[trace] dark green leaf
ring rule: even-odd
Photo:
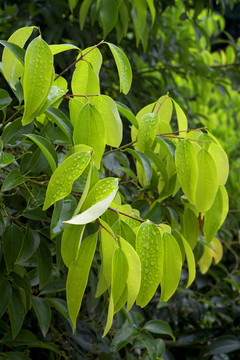
[[[28,227],[25,233],[21,248],[18,255],[16,262],[19,264],[21,264],[30,259],[33,254],[34,254],[38,247],[40,242],[40,238],[38,233],[36,231],[32,230]]]
[[[133,125],[138,129],[139,127],[138,121],[137,121],[135,116],[128,107],[124,104],[116,101],[116,104],[118,109],[121,114],[129,120],[132,124]]]
[[[0,89],[0,110],[3,110],[4,109],[11,103],[12,99],[9,95],[7,91],[2,89]]]
[[[4,129],[1,137],[4,144],[4,145],[11,146],[15,146],[23,142],[26,137],[24,134],[27,134],[32,132],[34,125],[32,124],[27,125],[22,127],[21,118],[18,118],[11,123],[7,126]]]
[[[207,355],[211,355],[222,354],[230,353],[232,352],[240,349],[240,341],[239,337],[234,336],[230,335],[226,335],[218,338],[214,341],[212,343],[209,347],[209,351],[208,351]]]
[[[57,279],[48,283],[41,291],[41,295],[46,294],[58,292],[63,291],[65,291],[66,287],[66,281],[61,279]]]
[[[40,244],[37,251],[38,272],[39,278],[39,286],[41,290],[44,286],[45,286],[48,281],[52,271],[52,256],[47,242],[45,239],[41,238]]]
[[[134,150],[130,148],[127,148],[126,151],[128,151],[140,164],[145,172],[145,175],[148,183],[150,182],[152,175],[152,167],[150,162],[147,156],[139,151]]]
[[[51,221],[50,231],[51,237],[52,239],[62,232],[62,230],[67,226],[62,222],[69,219],[73,216],[77,203],[76,199],[71,195],[59,201],[54,205],[54,209]]]
[[[1,44],[5,47],[9,49],[16,57],[20,62],[23,66],[24,64],[25,50],[22,49],[22,48],[15,44],[8,41],[0,40],[0,44]]]
[[[174,341],[175,339],[175,338],[172,332],[172,330],[168,323],[164,321],[160,320],[151,320],[146,323],[145,322],[144,329],[157,334],[163,334],[171,336]]]
[[[26,181],[26,177],[25,179],[22,175],[21,177],[20,171],[18,168],[14,168],[8,175],[2,185],[1,191],[3,192],[8,191],[16,187]]]
[[[50,119],[54,122],[55,122],[58,127],[60,128],[70,141],[72,144],[72,138],[73,128],[72,124],[66,115],[60,110],[53,107],[49,107],[45,112]]]
[[[13,339],[15,339],[21,329],[25,316],[25,312],[24,305],[21,298],[21,295],[18,289],[13,288],[12,291],[12,296],[10,301],[8,305],[8,308],[10,319]]]
[[[3,249],[5,261],[7,266],[8,272],[11,272],[14,266],[16,260],[18,256],[23,240],[23,234],[21,230],[17,225],[13,224],[5,228],[5,230],[3,236]]]
[[[2,359],[13,360],[32,360],[29,357],[20,352],[16,351],[8,351],[10,352],[6,352],[3,354],[4,358]]]
[[[5,312],[7,308],[7,307],[12,295],[12,288],[9,282],[5,280],[2,280],[0,283],[0,295],[1,293],[0,302],[0,319]]]
[[[32,304],[40,326],[43,336],[45,337],[48,331],[50,325],[51,317],[51,313],[50,306],[49,302],[45,299],[40,297],[33,297],[32,300]]]

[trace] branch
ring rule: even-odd
[[[146,220],[140,219],[131,215],[127,214],[117,210],[118,209],[116,209],[109,207],[108,209],[113,211],[119,214],[130,218],[139,222],[144,223],[146,221],[148,220]],[[156,226],[163,228],[162,225],[156,224]]]
[[[132,142],[127,144],[115,149],[109,151],[104,153],[103,156],[104,156],[117,151],[121,151],[125,149],[126,148],[127,148],[137,142],[135,141]]]

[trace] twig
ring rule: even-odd
[[[104,153],[103,156],[104,156],[117,151],[121,151],[125,149],[126,148],[127,148],[137,142],[135,141],[132,142],[127,144],[115,149],[109,151]]]
[[[148,220],[146,220],[140,219],[131,215],[127,214],[117,210],[118,209],[116,209],[109,207],[108,209],[113,211],[119,214],[130,218],[139,222],[144,223],[146,221]],[[162,225],[156,224],[156,226],[163,228]]]
[[[118,245],[118,242],[116,238],[117,237],[119,237],[119,235],[114,234],[107,229],[100,221],[101,220],[97,219],[96,220],[101,227],[102,228],[112,236]]]

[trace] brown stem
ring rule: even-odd
[[[87,98],[93,96],[100,96],[100,94],[93,94],[81,95],[69,94],[65,94],[67,95],[63,95],[62,97],[68,99],[70,96],[70,98],[73,97],[85,97]]]
[[[119,235],[114,234],[107,229],[100,221],[101,220],[97,219],[96,220],[101,227],[102,228],[112,236],[118,245],[118,242],[116,238],[117,237],[119,237]]]
[[[158,136],[163,136],[167,138],[173,138],[177,139],[188,140],[198,142],[205,143],[203,142],[211,143],[211,141],[198,140],[189,138],[176,136],[164,135],[158,134],[160,135],[155,135]]]
[[[169,99],[169,93],[167,93],[167,94],[163,100],[159,105],[158,109],[157,109],[156,113],[158,113],[162,105],[165,101],[168,97]]]
[[[76,60],[71,64],[64,70],[58,75],[55,77],[54,81],[61,76],[72,67],[81,60],[82,60],[84,56],[85,56],[90,52],[94,50],[96,48],[105,41],[103,40],[101,41],[97,44],[94,46],[84,54],[83,54],[79,57],[80,58]]]
[[[116,209],[109,207],[108,209],[113,211],[119,214],[130,218],[139,222],[143,223],[147,220],[140,219],[131,215],[127,214],[117,210],[118,209]],[[162,228],[162,226],[158,224],[156,224],[157,226]]]
[[[107,155],[113,152],[124,150],[126,148],[127,148],[137,142],[135,141],[132,142],[127,144],[115,149],[109,151],[104,153],[103,156]]]

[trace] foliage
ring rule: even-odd
[[[232,324],[237,315],[238,292],[234,290],[234,300],[223,296],[221,301],[215,295],[228,293],[230,295],[238,282],[236,268],[231,271],[223,267],[211,281],[216,281],[215,293],[204,279],[205,287],[202,287],[203,278],[198,276],[194,290],[181,290],[167,304],[164,302],[155,307],[161,295],[158,291],[148,306],[149,313],[136,307],[127,314],[124,309],[115,315],[113,334],[121,327],[110,347],[112,353],[109,353],[109,337],[101,338],[106,318],[107,294],[94,299],[95,291],[99,296],[112,283],[108,326],[113,312],[122,306],[119,296],[122,290],[122,302],[128,298],[128,311],[130,307],[130,294],[135,299],[138,291],[145,296],[144,285],[149,289],[149,298],[155,291],[160,279],[155,284],[136,283],[137,275],[130,281],[130,276],[134,268],[130,262],[129,249],[135,248],[135,271],[139,260],[146,276],[150,269],[145,265],[146,256],[140,256],[140,252],[145,253],[142,230],[156,230],[153,224],[170,224],[174,238],[169,237],[170,228],[165,225],[161,243],[172,243],[179,264],[170,282],[163,276],[164,294],[171,294],[172,288],[177,288],[181,264],[179,246],[182,253],[184,250],[191,272],[187,281],[185,264],[182,271],[181,289],[195,277],[193,251],[197,260],[202,254],[202,247],[206,249],[200,268],[205,273],[216,253],[200,238],[196,247],[199,224],[209,243],[213,233],[220,227],[226,211],[223,206],[226,193],[220,185],[214,206],[206,212],[205,220],[214,214],[214,223],[198,219],[188,200],[196,205],[194,187],[202,188],[202,182],[194,185],[181,175],[181,168],[194,179],[199,178],[199,163],[210,157],[207,154],[213,152],[217,160],[216,147],[221,154],[222,164],[226,164],[226,157],[215,137],[215,145],[209,142],[204,129],[198,142],[201,131],[184,134],[186,121],[173,96],[186,111],[191,126],[208,126],[230,155],[235,154],[236,130],[233,120],[237,113],[233,105],[238,103],[238,92],[221,80],[224,78],[238,80],[235,66],[228,66],[237,61],[238,43],[230,41],[230,50],[212,53],[209,40],[219,35],[219,31],[224,29],[223,19],[218,14],[211,18],[203,11],[197,17],[208,24],[208,35],[194,21],[194,12],[181,6],[167,7],[162,16],[161,27],[152,27],[148,35],[149,51],[144,57],[139,56],[141,50],[135,48],[128,36],[132,28],[131,20],[126,38],[121,41],[127,52],[130,47],[134,50],[129,55],[135,76],[132,89],[128,97],[118,96],[117,74],[109,69],[113,68],[113,61],[106,59],[107,45],[100,45],[105,65],[100,74],[102,92],[108,95],[83,97],[66,96],[68,86],[61,76],[54,82],[57,88],[52,89],[46,100],[43,95],[36,97],[36,102],[44,99],[45,109],[34,108],[38,113],[34,128],[32,122],[22,127],[21,120],[25,108],[17,106],[16,95],[21,102],[21,86],[15,89],[14,104],[20,118],[10,120],[12,98],[2,89],[4,123],[6,123],[3,139],[4,150],[3,180],[8,179],[2,189],[4,196],[2,211],[6,238],[12,238],[15,259],[1,255],[8,265],[2,286],[6,286],[6,301],[9,299],[12,286],[12,299],[21,299],[25,311],[20,311],[20,323],[28,309],[31,307],[24,320],[24,330],[21,329],[14,341],[16,350],[24,351],[25,354],[37,359],[61,348],[60,356],[103,356],[108,353],[109,358],[131,358],[133,355],[155,358],[160,355],[167,359],[171,356],[161,339],[167,335],[174,336],[165,321],[170,322],[178,341],[177,343],[165,342],[173,355],[184,345],[183,356],[191,356],[194,341],[206,345],[206,338],[194,333],[190,324],[186,324],[185,317],[190,313],[196,328],[208,329],[215,326],[215,330],[212,334],[215,348],[208,345],[199,350],[198,359],[203,353],[210,358],[219,352],[230,352],[239,347],[236,339],[237,325],[230,330],[232,338],[221,339],[223,346],[220,350],[217,337],[225,333],[221,323]],[[74,50],[57,55],[57,47],[50,46],[59,74],[67,59],[69,64],[69,53],[82,55],[89,63],[80,60],[76,65],[72,79],[67,73],[64,74],[74,94],[92,95],[100,92],[98,74],[102,62],[98,50],[90,51],[89,55],[84,55],[90,48],[82,52],[72,45],[76,31],[68,33],[67,48]],[[76,297],[75,274],[85,272],[80,290],[81,296],[71,304],[71,317],[75,319],[85,287],[90,264],[92,262],[88,287],[85,293],[75,335],[71,335],[71,325],[65,302],[66,272],[61,256],[61,234],[62,232],[62,258],[69,268],[68,293]],[[114,185],[112,193],[98,197],[91,189],[97,181],[99,171],[101,180],[119,178],[119,194],[103,216],[99,207],[105,210],[112,201],[117,184]],[[62,21],[63,7],[66,14],[66,0],[58,7],[56,30],[58,28],[54,36],[48,28],[42,28],[45,40],[50,35],[61,41],[59,27],[64,31],[69,27]],[[75,175],[71,173],[71,162],[80,154],[87,158],[91,157],[90,164],[101,164],[98,172],[94,165],[88,165],[81,174],[81,169]],[[48,187],[48,201],[54,203],[54,190],[50,190],[50,181],[58,189],[58,202],[45,213],[41,210]],[[132,143],[116,152],[111,147],[118,148],[122,139],[122,120],[124,125],[125,145],[128,136],[129,120],[132,125]],[[171,92],[135,116],[123,102],[135,111],[159,97],[159,88]],[[237,200],[239,193],[235,185],[236,171],[231,172],[229,185]],[[10,331],[2,349],[8,358],[12,341]],[[62,224],[80,211],[80,225]],[[219,234],[227,247],[232,236],[226,228]],[[3,315],[3,334],[10,330],[8,312]],[[86,128],[91,118],[95,125],[88,130],[92,132],[100,124],[93,137],[87,136]],[[101,240],[93,261],[92,254],[96,248],[94,234],[99,231]],[[124,89],[124,67],[117,63],[120,74],[120,86]],[[19,322],[13,326],[11,316],[11,304],[7,305],[13,332],[19,330]],[[172,259],[172,249],[164,247],[161,255]],[[50,175],[62,170],[72,179]],[[165,261],[165,275],[176,264]],[[221,315],[229,305],[233,309],[228,318]],[[182,340],[180,336],[189,331],[194,339]],[[33,347],[49,347],[38,356]],[[127,274],[123,270],[120,276],[116,270],[118,266],[129,269]],[[90,29],[90,21],[86,18],[84,34]],[[153,275],[160,270],[158,261],[153,266]],[[214,196],[219,185],[214,183],[214,193],[210,188],[210,198]],[[204,289],[202,304],[195,301]],[[180,184],[186,197],[181,198],[181,192],[176,192]],[[88,41],[84,47],[91,45],[85,34],[80,42]],[[115,239],[101,227],[102,225],[114,235],[120,235]],[[123,289],[115,285],[119,283],[118,276],[125,286]],[[24,288],[18,284],[23,278],[27,283]],[[96,43],[98,29],[91,33]],[[202,206],[203,197],[198,197],[197,206]],[[102,223],[88,224],[84,223],[102,217],[96,221]],[[100,283],[97,285],[99,267],[101,262]],[[215,307],[215,316],[211,318],[210,308]],[[42,335],[34,322],[37,317]],[[87,73],[80,85],[77,79]],[[192,166],[185,160],[186,154],[190,157]],[[93,246],[91,249],[85,245],[89,239]],[[65,347],[59,339],[64,338],[68,343]],[[161,124],[156,113],[166,120]],[[137,297],[140,305],[145,305],[141,297]],[[194,140],[177,139],[177,137],[188,137]],[[214,172],[214,165],[205,165]],[[114,254],[112,273],[109,270]],[[196,164],[196,152],[201,151]],[[27,330],[30,330],[37,334],[35,338]],[[105,144],[110,146],[103,155]],[[30,253],[23,250],[30,245]],[[170,116],[174,105],[176,113]],[[151,244],[151,235],[145,239]],[[114,104],[117,97],[122,102]],[[181,183],[176,182],[176,172]],[[22,242],[20,251],[16,244]],[[22,278],[17,283],[16,274]],[[226,116],[219,110],[226,109]],[[223,286],[220,279],[226,277]],[[129,70],[127,89],[130,83]],[[220,127],[216,119],[222,120]],[[91,54],[97,54],[92,61]],[[149,137],[143,135],[149,130]],[[229,255],[228,264],[233,261]],[[229,93],[233,102],[229,103]],[[11,177],[6,169],[11,169]],[[213,208],[221,209],[221,214]],[[10,223],[6,223],[6,218],[10,218]],[[221,247],[217,254],[221,257]],[[73,42],[79,46],[78,39]],[[75,260],[79,250],[78,262]],[[151,13],[147,18],[151,22]],[[216,23],[220,20],[221,28]],[[136,239],[136,228],[139,228]]]

